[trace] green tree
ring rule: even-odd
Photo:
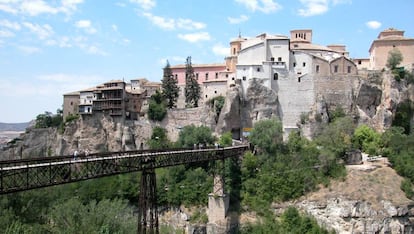
[[[189,55],[186,60],[186,70],[185,74],[186,78],[185,91],[185,101],[188,106],[194,107],[198,107],[198,102],[200,98],[200,87],[197,80],[195,78],[194,72],[191,61],[191,57]]]
[[[398,65],[402,62],[403,58],[402,53],[396,48],[392,49],[394,50],[389,51],[386,65],[389,69],[393,70],[397,68]]]
[[[150,149],[166,149],[170,147],[170,141],[168,138],[166,129],[157,126],[153,128],[151,137],[148,141],[147,144],[149,145]]]
[[[406,134],[410,134],[411,130],[411,120],[414,114],[414,103],[408,99],[398,104],[392,123],[392,126],[396,126],[404,128],[404,133]]]
[[[357,147],[361,149],[365,152],[371,155],[375,155],[375,154],[379,153],[381,141],[381,137],[379,133],[378,133],[373,129],[366,125],[362,125],[355,129],[355,131],[353,137],[354,146]]]
[[[167,107],[170,108],[174,108],[176,105],[177,100],[179,95],[179,91],[178,82],[174,77],[169,63],[167,59],[167,63],[163,70],[162,89],[162,93],[167,103]]]
[[[274,118],[273,119],[261,120],[255,123],[254,127],[252,130],[249,138],[251,143],[257,147],[261,150],[265,151],[267,153],[271,153],[276,151],[279,147],[283,141],[283,130],[281,121]]]
[[[181,129],[177,143],[179,147],[192,147],[195,145],[203,144],[204,146],[213,145],[216,139],[213,135],[211,129],[205,126],[201,126],[197,127],[194,125],[187,125]]]
[[[228,132],[224,133],[220,136],[219,141],[219,145],[223,147],[227,147],[232,145],[232,134],[231,132]]]
[[[166,115],[167,113],[167,111],[165,101],[163,96],[159,91],[155,91],[157,92],[151,96],[149,103],[148,115],[149,119],[157,121],[162,121]]]

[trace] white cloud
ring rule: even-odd
[[[17,14],[18,12],[18,10],[15,6],[7,5],[9,3],[5,2],[7,3],[0,3],[0,11],[2,11],[13,14]]]
[[[198,30],[202,29],[206,27],[206,24],[199,22],[192,21],[191,19],[185,19],[179,18],[177,21],[177,28],[180,28],[190,30]]]
[[[98,31],[92,26],[92,24],[90,20],[80,20],[76,22],[75,25],[77,28],[81,28],[81,29],[85,30],[86,33],[90,34],[94,34]]]
[[[38,38],[42,40],[47,38],[54,34],[54,32],[51,26],[47,24],[42,25],[34,24],[33,24],[29,22],[23,22],[22,24],[32,32],[38,36]]]
[[[0,30],[0,39],[1,37],[5,38],[8,37],[8,38],[10,37],[14,37],[15,35],[14,33],[8,30]]]
[[[20,24],[16,22],[12,22],[7,20],[0,20],[0,26],[6,27],[10,29],[16,30],[17,31],[21,29],[21,28]]]
[[[168,30],[174,30],[175,28],[175,20],[173,19],[168,19],[158,16],[152,15],[151,13],[145,12],[147,13],[143,13],[143,17],[144,16],[148,19],[155,25],[163,29]]]
[[[142,15],[148,19],[155,25],[162,29],[167,30],[183,29],[188,30],[198,30],[206,28],[206,24],[201,22],[197,22],[190,19],[186,19],[180,18],[176,19],[170,18],[166,18],[159,16],[154,15],[148,12],[144,12]]]
[[[105,56],[109,55],[108,54],[108,53],[98,47],[94,45],[93,45],[86,47],[86,52],[90,54]]]
[[[118,29],[117,25],[113,24],[111,26],[113,31],[117,32],[118,30]]]
[[[250,18],[249,17],[245,15],[241,15],[237,18],[229,17],[227,18],[230,24],[238,24],[246,21]]]
[[[71,40],[69,37],[65,36],[62,37],[56,40],[53,39],[49,40],[46,41],[46,45],[51,46],[57,46],[61,48],[70,48],[72,47]]]
[[[304,8],[298,10],[298,14],[305,17],[318,15],[323,14],[328,11],[329,7],[328,2],[328,0],[300,0],[300,1],[304,6],[306,8],[302,9]]]
[[[18,46],[18,49],[22,52],[28,55],[29,55],[41,52],[41,49],[37,48],[38,47],[26,46]]]
[[[191,43],[195,43],[201,41],[207,41],[211,39],[211,38],[208,32],[198,32],[198,33],[180,34],[178,34],[178,38],[179,38],[183,40],[187,41]]]
[[[221,56],[227,56],[229,55],[229,51],[230,51],[229,47],[225,47],[220,44],[215,44],[217,45],[214,45],[212,49],[214,54]]]
[[[152,9],[152,8],[156,6],[156,4],[155,0],[130,0],[130,2],[137,4],[143,9],[147,11]]]
[[[335,6],[341,4],[351,4],[353,0],[300,0],[304,8],[302,8],[298,10],[298,14],[301,16],[307,17],[311,16],[320,15],[326,13],[329,9],[330,5]]]
[[[380,22],[373,20],[374,21],[370,21],[366,22],[366,26],[369,28],[373,29],[377,29],[381,27],[382,24]]]
[[[0,2],[0,11],[2,11],[13,14],[20,14],[32,16],[37,16],[43,14],[52,14],[63,13],[69,15],[73,13],[73,12],[77,10],[77,5],[81,4],[85,0],[61,0],[61,4],[56,4],[57,1],[32,0],[23,0],[25,1],[18,0],[14,0],[4,1],[4,0]]]
[[[60,11],[58,9],[48,5],[48,4],[41,0],[33,0],[29,1],[23,1],[20,6],[20,9],[22,12],[32,16],[37,16],[37,15],[45,13],[54,14],[58,13]]]
[[[257,11],[258,11],[268,14],[266,13],[271,13],[279,10],[282,9],[282,6],[278,3],[272,0],[235,0],[235,2],[236,2],[243,5],[248,9],[254,12]]]

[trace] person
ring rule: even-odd
[[[76,149],[73,154],[74,158],[74,160],[76,160],[78,155],[78,151]]]
[[[87,148],[85,151],[85,156],[87,157],[89,154],[89,152]]]

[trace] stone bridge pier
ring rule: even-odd
[[[207,234],[216,234],[227,233],[227,213],[229,206],[229,195],[224,192],[224,182],[222,176],[218,174],[214,178],[213,192],[208,195],[208,207],[207,216],[208,214]]]

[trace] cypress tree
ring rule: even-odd
[[[163,95],[167,103],[167,107],[170,108],[174,108],[176,105],[177,100],[179,95],[179,91],[178,82],[174,77],[168,60],[167,59],[167,63],[163,70],[162,89]]]
[[[195,78],[194,71],[191,62],[191,58],[189,55],[186,60],[186,76],[185,97],[186,105],[194,107],[198,107],[198,102],[200,98],[200,87],[196,79]]]

